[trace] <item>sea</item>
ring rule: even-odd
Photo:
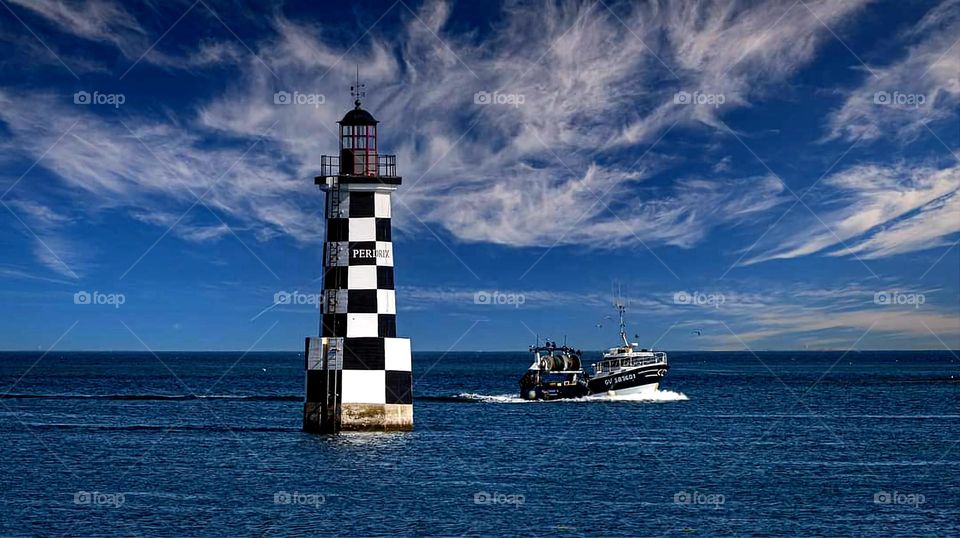
[[[300,431],[303,391],[301,353],[0,352],[0,536],[826,536],[960,536],[960,363],[956,351],[866,352],[674,352],[660,393],[645,401],[595,397],[571,401],[525,402],[518,399],[518,381],[530,361],[527,353],[414,353],[415,431],[314,436]]]

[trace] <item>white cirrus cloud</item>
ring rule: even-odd
[[[89,248],[85,247],[79,242],[71,238],[67,225],[73,222],[73,216],[62,210],[58,210],[33,200],[14,197],[3,202],[4,212],[9,211],[14,217],[14,228],[20,230],[31,244],[31,251],[40,264],[53,272],[76,280],[89,268],[92,255]]]
[[[334,124],[351,103],[344,90],[354,81],[350,66],[359,65],[370,90],[369,107],[382,122],[381,147],[397,152],[407,181],[397,196],[397,227],[413,231],[408,210],[430,225],[438,225],[458,239],[518,246],[572,244],[607,247],[672,245],[689,249],[719,227],[762,218],[786,199],[778,178],[730,176],[722,161],[716,168],[724,177],[681,176],[665,185],[647,185],[673,165],[668,148],[654,144],[675,125],[719,125],[721,114],[776,91],[859,13],[867,1],[749,3],[730,1],[660,4],[545,2],[537,8],[508,2],[498,23],[480,44],[471,34],[455,34],[447,28],[451,11],[448,2],[426,2],[414,16],[398,5],[402,26],[391,34],[373,29],[361,45],[333,44],[322,27],[277,16],[266,20],[273,32],[252,45],[270,70],[252,57],[243,62],[231,45],[207,41],[191,54],[150,62],[186,68],[234,60],[237,71],[222,90],[168,123],[137,116],[124,116],[122,124],[66,104],[65,97],[39,92],[15,99],[0,89],[0,117],[13,136],[4,146],[39,157],[76,118],[84,121],[46,156],[43,164],[95,201],[90,207],[157,208],[158,214],[178,214],[204,193],[211,209],[263,241],[284,233],[304,242],[319,241],[322,226],[309,178],[317,172],[322,147],[335,148]],[[860,168],[827,181],[834,206],[823,213],[833,233],[799,233],[746,263],[806,255],[837,248],[835,233],[861,257],[887,256],[943,243],[953,227],[924,225],[955,206],[953,175],[906,164],[899,168]],[[76,37],[112,44],[129,56],[145,31],[122,6],[108,2],[64,6],[44,0],[17,9],[29,9]],[[722,92],[726,98],[722,107],[681,105],[672,101],[676,91]],[[279,91],[324,94],[325,102],[319,106],[276,105],[272,96]],[[484,91],[524,96],[519,106],[474,105],[474,93]],[[942,86],[952,58],[930,59],[940,42],[921,55],[931,69],[928,78]],[[216,224],[181,237],[213,241],[228,229]],[[873,187],[848,183],[855,173],[878,176]],[[918,27],[941,32],[931,14]],[[916,42],[926,43],[918,28]]]
[[[956,308],[956,291],[920,285],[917,281],[898,279],[870,280],[863,282],[850,282],[824,286],[801,283],[768,287],[752,282],[731,283],[731,287],[711,292],[724,294],[725,300],[718,308],[691,308],[683,306],[672,306],[676,311],[656,315],[661,318],[682,315],[684,320],[680,325],[707,328],[699,338],[709,349],[751,349],[780,348],[802,342],[814,349],[890,349],[894,348],[941,349],[946,345],[955,349],[960,341],[960,316]],[[877,303],[876,293],[921,294],[925,298],[922,305]]]
[[[126,208],[136,220],[170,227],[175,221],[168,213],[180,215],[188,211],[206,212],[205,208],[232,219],[262,238],[285,234],[303,242],[315,242],[323,224],[319,215],[320,201],[313,186],[293,175],[287,166],[271,152],[272,144],[268,138],[247,137],[237,146],[208,145],[202,133],[140,118],[112,121],[71,104],[70,97],[36,92],[28,95],[15,95],[0,88],[0,119],[13,136],[4,144],[43,158],[38,166],[51,170],[62,178],[75,200],[84,199],[89,210],[95,211],[107,208]],[[182,237],[195,240],[220,238],[228,229],[216,222],[213,229],[200,230],[187,219],[176,229]]]
[[[411,230],[406,207],[428,224],[439,224],[458,239],[522,246],[560,244],[693,246],[716,227],[781,203],[782,184],[771,178],[719,177],[677,181],[673,187],[656,191],[636,188],[648,177],[671,166],[652,145],[676,124],[718,124],[716,118],[726,110],[747,105],[751,95],[763,96],[812,59],[830,33],[821,20],[840,29],[865,2],[808,2],[805,7],[787,2],[752,5],[731,1],[696,5],[679,3],[660,6],[571,2],[505,5],[501,22],[483,42],[445,31],[451,9],[446,2],[427,2],[414,17],[407,17],[397,40],[373,32],[369,44],[349,50],[324,41],[322,28],[281,18],[274,20],[275,40],[262,42],[260,52],[278,78],[251,62],[236,85],[201,108],[200,119],[204,126],[229,134],[249,136],[280,119],[275,138],[299,164],[300,174],[307,175],[319,168],[318,139],[336,143],[330,128],[351,101],[342,89],[353,83],[353,73],[343,65],[359,65],[370,90],[369,107],[382,122],[380,147],[398,152],[401,171],[408,171],[407,186],[398,192],[398,226]],[[271,98],[276,90],[326,93],[325,107],[276,107]],[[676,104],[673,97],[678,90],[727,92],[725,108]],[[523,103],[515,106],[473,104],[477,91],[523,97]],[[639,163],[635,157],[650,149]]]
[[[952,236],[960,231],[960,165],[942,168],[900,165],[858,165],[826,178],[819,189],[831,191],[832,205],[803,221],[793,232],[777,238],[778,244],[745,261],[745,265],[773,259],[787,259],[819,253],[835,256],[854,255],[865,259],[878,258],[942,246],[950,243]]]
[[[133,65],[142,61],[163,67],[184,69],[219,66],[240,61],[245,56],[241,45],[235,42],[205,39],[198,42],[195,50],[186,54],[173,54],[163,51],[160,41],[147,24],[140,20],[122,3],[109,0],[86,0],[82,2],[55,0],[9,0],[12,5],[17,7],[18,18],[30,20],[27,14],[37,17],[51,27],[75,38],[113,46]],[[49,64],[51,49],[71,71],[80,72],[107,71],[107,65],[98,62],[85,55],[75,54],[71,47],[57,47],[54,41],[39,43],[27,43],[30,50],[27,57]],[[217,20],[206,3],[191,6],[191,2],[169,3],[166,7],[176,6],[171,12],[179,16],[207,16],[213,21]],[[181,20],[175,18],[159,29],[162,34],[172,24]],[[147,9],[155,15],[157,6],[146,5]],[[23,67],[30,67],[29,61]]]
[[[842,107],[829,117],[830,137],[843,137],[850,140],[860,139],[872,140],[881,138],[908,141],[929,133],[923,125],[940,120],[956,121],[960,97],[960,48],[957,41],[960,34],[960,0],[947,0],[930,11],[901,37],[908,42],[904,56],[888,65],[871,67],[862,85],[850,91]]]

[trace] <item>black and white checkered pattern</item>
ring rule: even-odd
[[[340,196],[339,208],[328,203],[327,236],[325,248],[324,303],[322,307],[321,336],[337,354],[337,364],[342,370],[341,403],[394,404],[412,404],[411,353],[409,339],[396,337],[396,307],[391,229],[391,187],[343,184],[338,190],[329,190],[327,196]],[[308,356],[308,402],[310,389],[309,370],[323,369],[322,360],[311,365]]]

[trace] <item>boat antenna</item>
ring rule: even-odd
[[[356,84],[353,86],[351,86],[351,94],[355,99],[355,108],[359,109],[361,106],[361,101],[365,96],[366,93],[365,88],[365,84],[361,84],[359,78],[359,64],[357,64],[356,73]]]
[[[624,347],[630,347],[626,333],[625,318],[624,320],[626,306],[622,296],[622,291],[619,282],[617,285],[617,293],[614,299],[614,306],[617,310],[619,314],[619,332],[621,340],[623,343]]]

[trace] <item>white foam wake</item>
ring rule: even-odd
[[[608,401],[662,402],[683,401],[690,400],[685,394],[668,390],[656,390],[637,394],[625,395],[613,395],[603,394],[593,395],[581,398],[576,398],[553,400],[539,403],[582,403]],[[465,400],[487,403],[507,403],[511,404],[522,403],[538,403],[532,400],[525,400],[514,394],[488,395],[473,393],[461,393],[456,397]]]
[[[523,403],[527,401],[522,399],[518,396],[510,394],[496,395],[486,395],[474,393],[462,393],[457,395],[457,398],[488,403]]]
[[[690,399],[685,394],[668,390],[659,390],[635,394],[621,395],[608,395],[604,394],[593,396],[599,399],[607,399],[613,401],[625,401],[656,402],[686,401]]]

